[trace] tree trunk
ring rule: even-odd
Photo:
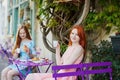
[[[86,17],[89,11],[90,4],[90,0],[85,0],[84,8],[82,14],[82,15],[74,25],[78,25],[82,23],[82,22]]]

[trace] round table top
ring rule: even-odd
[[[53,63],[53,61],[48,59],[43,58],[43,59],[38,60],[34,61],[32,59],[26,60],[15,59],[11,59],[14,61],[12,62],[18,65],[21,64],[19,65],[30,66],[39,66],[48,65]]]

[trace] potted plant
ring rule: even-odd
[[[21,9],[20,12],[20,18],[22,18],[24,14],[24,9]]]
[[[117,32],[115,32],[115,36],[110,36],[113,48],[113,52],[116,54],[120,54],[120,27],[118,25],[117,30]]]
[[[114,34],[117,36],[119,36],[120,34],[120,26],[119,26],[115,29],[118,31]]]

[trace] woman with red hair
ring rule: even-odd
[[[78,25],[77,25],[73,27],[71,31],[69,36],[70,38],[70,39],[67,50],[65,52],[61,58],[60,53],[60,47],[59,42],[56,48],[56,59],[57,65],[65,65],[74,64],[78,64],[82,62],[84,55],[86,46],[86,42],[85,33],[83,27],[82,27]],[[29,74],[26,78],[25,80],[56,80],[52,77],[52,73],[31,73],[33,74]],[[69,77],[63,77],[57,79],[59,80],[75,80],[78,78],[75,76],[71,76]],[[76,69],[72,69],[66,70],[68,69],[64,70],[66,69],[58,71],[58,73],[61,72],[59,73],[63,72],[61,73],[67,72],[76,71]]]
[[[12,49],[13,58],[17,58],[15,59],[19,58],[19,60],[27,60],[31,58],[36,55],[36,52],[34,48],[34,43],[31,38],[30,34],[26,26],[25,25],[21,25],[21,27],[20,25],[17,32],[15,44],[13,50]],[[24,75],[26,71],[27,66],[25,66],[21,64],[20,63],[17,67],[15,64],[10,64],[10,65],[4,68],[1,73],[1,80],[13,80],[13,77],[17,75],[19,75],[19,74],[18,67],[19,69],[23,74]]]

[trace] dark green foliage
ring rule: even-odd
[[[60,44],[61,54],[62,56],[66,50],[68,46],[65,44]]]
[[[111,61],[112,62],[112,66],[113,72],[112,71],[113,80],[120,80],[120,64],[119,59],[120,61],[120,55],[116,55],[113,53],[112,46],[111,42],[107,41],[101,41],[101,43],[97,45],[93,45],[91,49],[92,53],[92,62],[96,62]],[[109,80],[109,75],[107,74],[100,74],[93,76],[93,80]]]

